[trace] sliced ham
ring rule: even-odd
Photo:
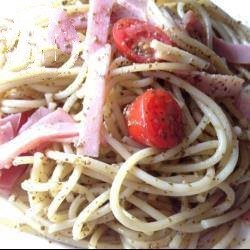
[[[85,49],[86,53],[85,53],[84,58],[87,62],[89,57],[99,49],[104,47],[107,44],[108,34],[109,36],[110,18],[113,4],[113,0],[92,0],[90,2],[88,16],[87,30],[86,34],[85,43]]]
[[[48,31],[48,35],[49,41],[53,44],[57,45],[57,46],[62,52],[67,53],[71,53],[72,47],[74,42],[78,42],[79,38],[76,29],[73,24],[73,22],[66,12],[61,10],[58,10],[52,17],[49,24]]]
[[[239,109],[245,117],[249,120],[250,120],[250,85],[249,85],[242,89],[242,90],[236,101],[236,104]]]
[[[213,97],[218,98],[228,97],[235,96],[239,95],[240,91],[241,91],[244,80],[236,76],[226,75],[214,74],[210,74],[203,72],[191,72],[187,74],[182,73],[182,77],[201,90],[205,93]]]
[[[0,145],[1,145],[9,141],[14,138],[14,132],[12,124],[9,122],[8,122],[5,124],[0,126]]]
[[[135,18],[137,19],[146,21],[147,19],[147,6],[148,0],[117,0],[117,1],[114,5],[111,18],[111,22],[114,23],[120,19],[125,18]]]
[[[9,122],[10,122],[13,128],[14,134],[16,134],[19,128],[21,119],[21,113],[16,113],[18,114],[13,114],[9,115],[4,118],[0,119],[0,126],[4,125]]]
[[[17,133],[18,129],[20,125],[21,119],[21,114],[19,113],[17,114],[13,114],[9,115],[4,118],[0,119],[0,145],[5,143],[9,141],[14,138],[14,137]]]
[[[214,37],[213,40],[214,49],[217,54],[222,57],[226,59],[228,62],[238,64],[250,64],[250,44],[248,45],[238,44],[234,44],[226,42],[224,40]]]
[[[48,115],[51,111],[48,109],[44,107],[42,107],[37,110],[30,116],[25,124],[23,124],[19,130],[19,134],[21,133],[30,127],[43,118]]]
[[[74,123],[74,122],[73,118],[62,109],[60,108],[57,109],[57,110],[51,113],[47,110],[48,111],[42,110],[40,110],[40,114],[49,112],[48,114],[40,119],[35,123],[30,127],[41,125],[48,125],[46,124],[52,125],[56,123]],[[39,115],[39,113],[37,113],[37,118]]]
[[[86,29],[87,27],[87,14],[85,13],[77,13],[75,14],[69,16],[69,17],[71,21],[72,24],[76,30],[82,31]]]
[[[214,36],[213,39],[213,47],[216,53],[220,56],[226,59],[228,62],[238,64],[250,64],[250,45],[236,44],[229,43],[225,41]],[[205,28],[204,27],[202,23],[198,18],[196,14],[191,10],[190,10],[184,15],[183,20],[183,25],[185,29],[190,35],[191,36],[204,43],[206,38]]]
[[[74,121],[72,117],[66,113],[63,109],[59,108],[55,111],[51,113],[49,109],[44,108],[40,108],[35,112],[33,114],[27,122],[27,123],[23,125],[22,130],[22,132],[31,127],[42,125],[52,125],[58,123],[74,123]],[[54,140],[53,142],[66,143],[72,143],[77,141],[78,137],[77,135],[77,137],[63,138],[59,138]],[[42,147],[43,149],[43,144]]]
[[[98,157],[101,138],[101,130],[103,119],[103,107],[105,99],[106,85],[106,79],[108,74],[111,57],[111,45],[107,45],[99,50],[90,58],[88,76],[85,83],[86,88],[85,91],[85,96],[83,104],[83,109],[84,119],[82,124],[82,128],[80,132],[79,145],[80,146],[79,153],[89,156],[94,157]]]
[[[78,126],[74,123],[68,123],[70,122],[64,123],[60,122],[55,124],[40,125],[34,126],[26,130],[22,133],[17,136],[12,140],[0,146],[0,153],[1,151],[0,160],[0,169],[6,168],[10,168],[15,157],[28,152],[47,142],[53,142],[59,139],[65,139],[78,136]]]
[[[19,155],[44,146],[52,142],[64,142],[69,143],[74,142],[77,138],[79,133],[78,132],[77,126],[73,119],[66,112],[61,109],[57,109],[57,110],[51,113],[46,108],[41,108],[33,113],[28,120],[23,126],[21,132],[13,139],[1,145],[0,146],[0,168],[10,168],[12,161],[15,157]]]
[[[78,153],[84,155],[92,157],[99,157],[99,152],[101,137],[101,130],[103,119],[103,109],[106,92],[106,81],[108,74],[111,61],[111,45],[107,45],[110,25],[110,20],[113,4],[113,0],[92,0],[90,3],[88,15],[88,22],[85,43],[85,48],[86,54],[83,56],[88,66],[88,74],[85,82],[85,86],[83,106],[83,119],[78,142]]]
[[[21,176],[23,175],[27,168],[24,166],[20,166],[22,167],[13,167],[9,169],[2,169],[0,172],[0,194],[4,195],[9,196],[18,182]]]
[[[0,170],[0,194],[2,195],[9,196],[20,178],[22,176],[26,169],[26,167],[14,168],[13,167],[10,169],[4,169]],[[0,120],[0,145],[4,144],[11,140],[16,136],[17,132],[18,129],[22,119],[20,114],[14,114],[6,117]]]

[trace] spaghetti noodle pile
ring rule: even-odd
[[[175,46],[165,44],[157,40],[153,40],[150,45],[156,52],[159,61],[147,63],[134,63],[117,52],[112,42],[112,58],[106,82],[106,95],[103,107],[103,115],[100,152],[98,157],[91,157],[81,153],[84,145],[65,141],[56,141],[17,157],[13,161],[13,169],[28,166],[20,185],[13,191],[8,201],[22,213],[22,221],[5,223],[23,230],[77,247],[102,248],[196,248],[200,247],[213,248],[228,248],[240,244],[239,230],[244,223],[241,218],[250,208],[250,191],[249,154],[250,124],[246,116],[235,107],[234,90],[245,82],[242,88],[246,88],[250,78],[248,65],[226,61],[216,53],[215,43],[222,40],[235,45],[245,44],[250,41],[250,34],[247,28],[234,20],[208,0],[184,1],[149,1],[146,11],[149,23],[153,16],[156,25],[165,31]],[[86,59],[91,52],[86,50],[86,27],[77,30],[75,42],[64,51],[59,46],[48,41],[51,18],[57,9],[64,10],[65,15],[86,17],[91,5],[88,1],[70,0],[72,1],[54,1],[52,5],[43,5],[44,11],[38,15],[30,15],[28,24],[22,25],[17,17],[10,19],[2,19],[0,23],[0,109],[2,116],[36,110],[43,107],[52,112],[60,108],[73,119],[77,126],[84,126],[86,106],[85,107],[88,73],[90,69]],[[185,131],[185,138],[179,145],[164,151],[150,147],[144,147],[129,137],[128,129],[123,110],[148,89],[160,89],[170,91],[182,109]],[[188,15],[195,15],[197,20],[203,26],[202,33],[197,29],[190,32],[188,20],[184,25]],[[208,84],[215,84],[213,89],[208,88]],[[128,7],[134,1],[127,1]],[[91,65],[100,70],[99,65]],[[95,89],[98,96],[101,90]],[[82,23],[88,21],[81,19]]]

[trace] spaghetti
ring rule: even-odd
[[[201,87],[193,84],[187,76],[199,72],[217,76],[242,78],[246,83],[250,79],[247,65],[228,63],[216,53],[213,41],[214,37],[220,38],[229,43],[241,44],[250,42],[250,34],[248,28],[234,20],[208,0],[154,1],[149,0],[146,10],[148,22],[155,16],[155,25],[161,28],[178,48],[155,39],[151,41],[150,47],[155,50],[158,61],[146,63],[133,63],[117,52],[112,44],[112,60],[109,68],[103,112],[101,143],[99,158],[80,154],[82,145],[68,141],[56,141],[35,152],[17,156],[13,161],[14,168],[29,166],[20,184],[11,194],[9,201],[22,214],[22,219],[15,223],[0,219],[3,223],[13,227],[22,226],[22,230],[70,245],[83,248],[191,248],[230,248],[239,237],[238,232],[243,223],[242,217],[250,208],[249,169],[249,147],[250,123],[243,113],[238,112],[231,97],[214,98],[206,94]],[[65,53],[56,46],[48,42],[49,13],[53,13],[55,9],[63,9],[68,16],[86,16],[91,9],[89,1],[72,0],[68,1],[57,0],[43,6],[47,11],[38,16],[32,16],[32,24],[23,26],[18,24],[19,18],[0,19],[0,111],[2,116],[32,111],[45,106],[51,112],[61,107],[80,127],[85,125],[84,113],[89,109],[85,106],[89,66],[85,55],[92,53],[85,48],[86,26],[77,31],[79,41],[74,42],[70,54]],[[157,89],[170,91],[182,110],[185,127],[185,139],[175,147],[165,150],[149,147],[144,147],[130,137],[123,110],[148,89]],[[202,40],[187,32],[182,26],[188,13],[195,14],[197,19],[204,27]],[[123,1],[116,1],[122,6]]]

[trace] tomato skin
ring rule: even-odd
[[[162,42],[167,44],[172,45],[170,38],[160,29],[146,22],[135,19],[129,18],[121,19],[115,23],[112,31],[115,44],[119,52],[127,58],[132,61],[138,63],[150,63],[158,61],[155,57],[155,53],[154,49],[150,48],[150,42],[155,39]]]
[[[159,90],[148,89],[144,94],[140,96],[130,105],[128,107],[125,114],[128,126],[129,135],[136,141],[143,145],[155,147],[161,149],[168,149],[173,147],[177,145],[182,141],[184,134],[182,115],[182,111],[178,104],[169,92],[163,90]]]

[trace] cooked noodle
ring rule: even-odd
[[[250,34],[247,28],[235,21],[225,13],[206,0],[196,1],[184,0],[182,1],[157,1],[162,4],[159,9],[152,1],[149,10],[151,16],[159,12],[159,23],[165,27],[165,31],[179,48],[173,47],[154,40],[151,45],[157,52],[157,57],[168,62],[143,63],[132,63],[122,56],[115,56],[111,64],[108,85],[109,89],[104,108],[104,134],[105,144],[101,146],[100,155],[97,159],[77,155],[77,148],[74,144],[58,143],[49,147],[42,153],[36,151],[31,155],[17,157],[12,164],[17,168],[23,165],[29,165],[31,170],[16,191],[12,195],[9,202],[21,212],[23,218],[15,224],[24,225],[23,230],[74,246],[84,248],[189,248],[206,247],[205,236],[210,233],[211,248],[229,248],[237,234],[242,222],[240,217],[250,209],[249,188],[250,175],[248,170],[250,161],[248,154],[249,150],[250,124],[235,108],[229,98],[220,102],[213,99],[183,79],[181,73],[200,70],[230,75],[236,73],[248,82],[250,74],[247,67],[227,63],[213,51],[212,37],[215,32],[226,41],[240,44],[250,41]],[[82,34],[82,42],[74,44],[70,57],[64,54],[46,41],[48,21],[49,16],[44,13],[34,20],[34,24],[25,28],[15,23],[19,20],[0,20],[0,111],[2,115],[28,111],[44,106],[52,110],[61,107],[78,122],[83,121],[82,106],[85,90],[84,85],[87,74],[87,67],[81,55],[85,53],[83,43],[86,34]],[[148,88],[160,88],[170,90],[182,108],[186,127],[186,136],[183,142],[175,147],[163,152],[153,148],[143,148],[129,137],[126,122],[123,115],[123,109]],[[205,26],[206,46],[177,27],[170,13],[181,20],[189,8],[195,11]],[[88,1],[74,0],[70,1],[54,1],[54,8],[63,8],[69,13],[87,13],[89,6]],[[221,233],[213,233],[214,228]],[[49,11],[52,7],[45,5]]]

